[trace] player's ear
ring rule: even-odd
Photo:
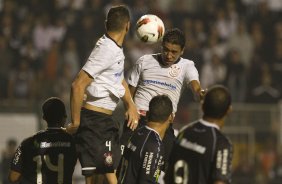
[[[169,117],[169,123],[173,123],[174,117],[175,119],[175,114],[173,113],[171,113]]]
[[[233,110],[233,108],[231,104],[228,109],[226,114],[228,114],[232,112]]]
[[[129,20],[126,24],[126,32],[128,32],[130,28],[130,22]]]
[[[185,54],[184,53],[185,47],[183,47],[181,51],[181,55]]]

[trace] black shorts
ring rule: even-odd
[[[172,127],[172,125],[171,123],[168,129],[167,129],[164,137],[163,140],[165,152],[165,159],[166,163],[167,163],[171,152],[176,139],[176,136],[174,135],[174,131]],[[124,147],[126,146],[129,140],[133,133],[133,131],[129,128],[127,126],[127,121],[124,122],[123,131],[120,139],[121,149],[121,154],[123,154]],[[147,120],[145,116],[140,116],[140,118],[137,129],[141,127],[146,125]]]
[[[82,170],[82,175],[86,176],[90,176],[95,173],[99,174],[112,173],[116,170],[121,156],[120,154],[119,135],[119,129],[117,123],[113,120],[111,115],[106,114],[82,108],[81,113],[81,122],[76,134],[74,135],[75,137],[79,160],[81,164]]]

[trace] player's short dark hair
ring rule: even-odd
[[[227,112],[231,104],[231,96],[229,90],[225,87],[221,85],[216,85],[212,87],[208,90],[208,91],[204,98],[203,107],[203,112],[205,117],[216,118],[222,118]]]
[[[130,21],[130,17],[129,10],[126,5],[117,5],[119,6],[115,6],[111,7],[109,11],[108,12],[106,20],[106,27],[107,31],[121,31],[124,27],[125,24],[129,21]]]
[[[149,104],[149,110],[147,113],[147,115],[148,121],[159,122],[165,122],[171,114],[173,110],[173,106],[171,101],[169,97],[165,95],[159,95],[152,98]]]
[[[180,46],[182,50],[185,46],[185,44],[186,40],[185,35],[180,29],[176,28],[172,28],[172,29],[167,30],[164,35],[162,43],[163,43],[163,44],[167,42],[170,43],[180,45]]]
[[[55,97],[50,97],[52,98],[49,98],[44,102],[42,106],[43,118],[47,121],[48,125],[54,125],[58,123],[62,123],[62,119],[66,117],[66,111],[64,103],[59,98]]]

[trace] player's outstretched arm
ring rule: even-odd
[[[81,108],[83,104],[85,90],[88,85],[93,81],[93,78],[87,73],[83,70],[81,70],[73,82],[71,88],[70,102],[71,114],[71,123],[67,125],[66,130],[70,133],[75,133],[80,124],[80,114]]]
[[[138,124],[139,116],[139,114],[136,107],[134,102],[133,101],[130,90],[129,89],[128,85],[124,79],[122,83],[125,89],[125,94],[122,98],[123,101],[125,105],[126,109],[126,113],[125,115],[128,122],[127,126],[131,128],[129,129],[135,130]]]
[[[196,80],[194,80],[189,83],[189,84],[192,91],[194,95],[194,99],[199,102],[199,101],[203,100],[204,95],[205,95],[207,90],[202,89],[199,82]]]

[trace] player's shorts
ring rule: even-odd
[[[165,159],[166,163],[167,163],[171,152],[176,139],[176,137],[174,133],[174,128],[173,130],[172,125],[171,123],[168,129],[167,129],[164,137],[163,140],[165,152]],[[123,151],[126,145],[127,145],[130,138],[133,134],[133,131],[128,127],[127,126],[127,119],[124,123],[123,130],[120,140],[121,148],[121,154],[123,154]],[[146,125],[147,120],[145,116],[140,116],[140,118],[137,129],[141,127]]]
[[[120,160],[121,155],[120,154],[119,135],[119,131],[118,124],[113,120],[111,115],[106,114],[82,108],[81,113],[81,120],[80,125],[75,136],[76,143],[79,161],[80,161],[82,169],[82,175],[86,176],[90,176],[96,173],[98,174],[113,173],[116,169]]]

